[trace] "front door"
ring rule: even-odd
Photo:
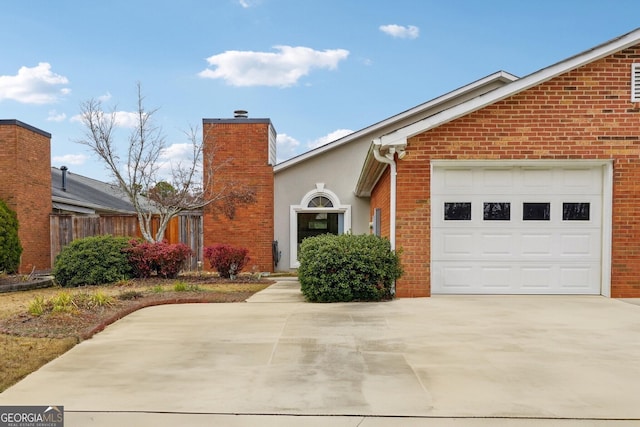
[[[300,245],[305,238],[326,234],[332,234],[336,235],[344,233],[343,226],[343,214],[334,212],[321,212],[313,213],[305,212],[297,214],[298,233],[297,234],[297,245],[299,250]]]

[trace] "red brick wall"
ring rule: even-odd
[[[640,297],[640,130],[640,103],[630,102],[631,64],[640,61],[640,46],[636,46],[579,68],[523,92],[410,139],[408,145],[406,158],[398,162],[397,225],[396,243],[398,248],[403,248],[402,259],[406,274],[397,283],[398,297],[425,296],[430,295],[430,171],[429,160],[435,159],[614,159],[612,270],[612,297]]]
[[[205,140],[205,159],[215,150],[215,165],[225,164],[214,172],[214,192],[220,192],[224,186],[246,186],[256,189],[256,203],[239,207],[233,219],[229,219],[219,212],[218,205],[211,205],[204,210],[204,247],[219,243],[224,243],[248,248],[251,261],[243,271],[273,272],[272,245],[274,236],[273,225],[274,182],[273,167],[268,164],[270,121],[263,119],[236,119],[232,120],[205,120],[203,128]],[[205,267],[209,267],[205,259]]]
[[[34,268],[38,270],[47,270],[51,268],[50,245],[50,229],[49,216],[52,210],[51,199],[51,184],[50,135],[16,121],[5,121],[0,124],[0,191],[0,198],[6,201],[9,207],[16,211],[19,222],[19,236],[23,249],[19,272],[28,274]]]

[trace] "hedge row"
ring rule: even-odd
[[[177,277],[185,261],[192,253],[191,249],[182,243],[170,244],[163,242],[150,243],[125,237],[116,237],[108,235],[77,239],[63,249],[56,259],[53,272],[58,283],[66,287],[104,284],[134,277],[145,278],[155,275],[165,278],[173,278]],[[205,248],[205,255],[211,266],[223,277],[229,277],[240,272],[248,262],[247,249],[234,247],[227,245],[216,245]]]

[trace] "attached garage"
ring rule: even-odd
[[[609,294],[609,277],[611,192],[611,162],[570,161],[506,162],[433,161],[431,176],[431,238],[432,294]]]
[[[370,198],[370,217],[373,231],[389,238],[392,248],[400,249],[404,275],[395,282],[397,297],[426,297],[436,294],[537,294],[600,295],[617,298],[640,298],[640,28],[582,53],[485,92],[439,104],[433,99],[433,114],[387,132],[372,140],[354,194]]]

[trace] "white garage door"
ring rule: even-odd
[[[491,167],[487,166],[465,167],[434,166],[432,172],[432,293],[493,294],[600,294],[601,287],[603,167],[537,167],[512,165],[508,167]]]

